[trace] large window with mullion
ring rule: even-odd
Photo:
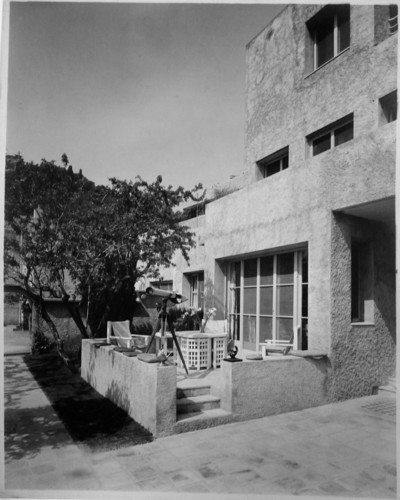
[[[247,259],[231,263],[230,285],[231,289],[230,310],[230,327],[235,339],[240,340],[243,349],[256,350],[260,342],[268,340],[283,340],[288,341],[293,339],[299,349],[308,348],[301,335],[297,339],[297,330],[307,332],[308,316],[307,281],[303,281],[302,276],[304,271],[304,278],[308,281],[307,259],[307,251],[298,251]]]
[[[344,4],[342,5],[328,5],[316,14],[307,24],[309,32],[313,41],[313,61],[314,59],[313,69],[315,70],[322,66],[345,50],[350,46],[350,4]]]

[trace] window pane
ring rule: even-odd
[[[277,329],[276,336],[277,340],[290,340],[292,336],[293,332],[293,319],[286,319],[278,318],[277,321]]]
[[[331,134],[329,131],[328,133],[322,136],[317,138],[312,141],[313,149],[313,156],[315,156],[326,151],[330,149],[331,145]]]
[[[344,125],[340,127],[334,131],[334,135],[335,141],[334,139],[335,146],[337,146],[353,139],[353,122]]]
[[[273,303],[273,288],[271,287],[264,287],[260,288],[260,314],[265,315],[272,315]]]
[[[240,286],[240,279],[241,267],[241,263],[239,262],[235,262],[234,265],[234,278],[235,284],[236,286]]]
[[[395,91],[380,99],[380,104],[382,112],[382,116],[381,123],[389,123],[397,119],[397,92]]]
[[[289,164],[289,158],[290,157],[286,156],[282,158],[282,169],[284,169],[288,168]]]
[[[240,288],[239,288],[235,290],[235,294],[234,299],[235,300],[234,307],[234,311],[236,312],[240,312]]]
[[[246,288],[244,289],[243,306],[243,312],[246,314],[256,314],[256,288],[251,287],[253,288]]]
[[[319,26],[316,33],[317,55],[317,68],[334,57],[334,45],[333,32],[334,26],[333,17],[324,23]]]
[[[250,259],[244,261],[244,286],[247,286],[256,285],[257,279],[257,259]]]
[[[307,350],[308,348],[308,320],[306,319],[302,319],[302,326],[301,345],[301,349],[303,350]]]
[[[308,285],[303,285],[302,288],[302,315],[303,317],[307,317],[308,315]]]
[[[256,318],[254,317],[245,316],[243,319],[243,345],[245,349],[250,349],[254,350],[256,345]]]
[[[263,285],[269,285],[273,283],[273,256],[270,256],[266,257],[262,257],[260,260],[260,284]]]
[[[280,160],[278,160],[265,166],[264,175],[264,177],[268,177],[277,173],[280,171]]]
[[[338,14],[338,51],[340,52],[350,46],[350,17],[349,6],[344,12],[340,11]]]
[[[272,318],[260,317],[260,342],[263,342],[267,340],[272,340]]]
[[[231,328],[231,332],[232,336],[235,340],[239,340],[240,338],[240,317],[241,316],[232,314],[233,315],[230,315],[231,324],[230,322]]]
[[[308,256],[307,251],[303,251],[302,254],[302,282],[304,283],[308,283]]]
[[[293,286],[277,286],[277,316],[293,316]]]
[[[294,253],[288,253],[286,254],[281,254],[277,256],[277,283],[282,284],[293,283],[294,277]]]

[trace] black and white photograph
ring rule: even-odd
[[[396,192],[398,45],[398,5],[385,2],[173,2],[4,0],[1,13],[1,116],[3,264],[2,322],[3,434],[1,498],[247,499],[252,498],[397,499],[397,362],[396,290],[400,285],[396,218],[400,213]]]

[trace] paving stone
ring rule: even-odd
[[[192,471],[188,470],[180,470],[170,474],[170,479],[174,484],[179,485],[192,483],[196,483],[201,480],[201,476],[196,474]]]
[[[207,478],[214,477],[222,474],[221,470],[217,466],[213,465],[205,465],[207,466],[200,467],[198,470],[202,477]]]
[[[339,482],[330,480],[319,485],[319,488],[330,495],[338,495],[347,493],[351,493],[351,491],[347,488],[341,484]]]

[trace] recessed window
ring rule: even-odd
[[[380,124],[383,125],[397,120],[397,91],[394,91],[389,94],[383,97],[379,100],[380,110]]]
[[[338,55],[350,46],[350,5],[328,5],[315,15],[307,24],[308,31],[312,40],[313,60],[313,70],[317,69]]]
[[[263,178],[268,177],[288,168],[289,166],[289,149],[290,148],[286,147],[267,157],[257,162],[259,168],[263,177]]]
[[[352,241],[351,248],[351,319],[353,323],[373,323],[374,318],[373,283],[373,261],[372,248],[371,244],[357,241]]]
[[[311,148],[312,156],[315,156],[335,147],[345,143],[353,139],[354,133],[354,125],[353,114],[346,117],[323,128],[307,137],[307,140]]]
[[[256,350],[259,344],[269,340],[282,341],[289,341],[299,335],[294,341],[300,349],[307,349],[308,313],[308,256],[307,249],[300,251],[248,258],[230,263],[228,273],[228,303],[230,332],[233,338],[241,342],[242,348],[250,350]]]

